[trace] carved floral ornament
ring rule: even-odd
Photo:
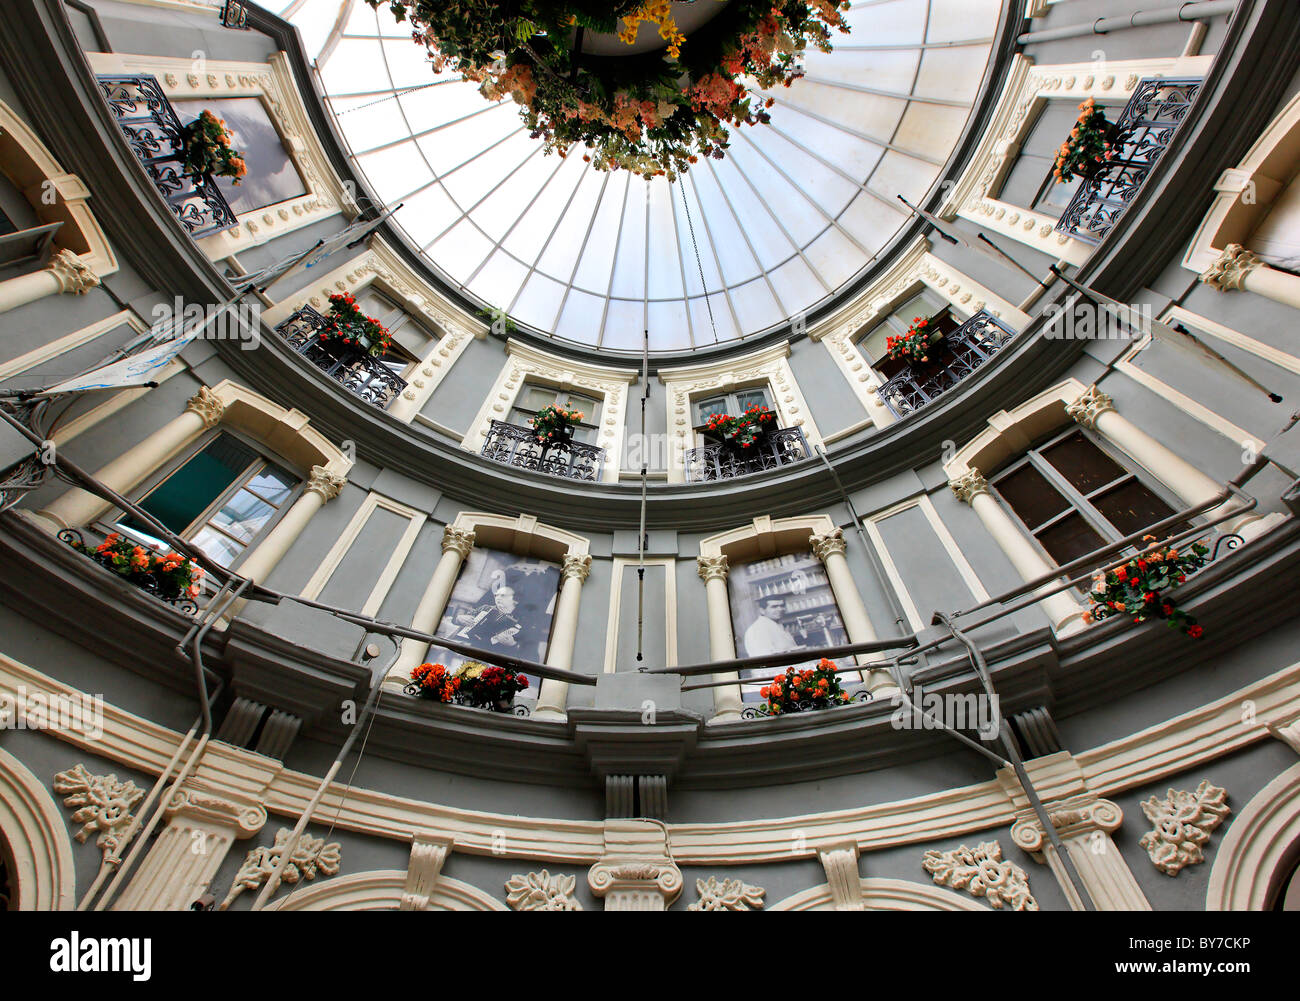
[[[1220,291],[1239,290],[1244,289],[1247,276],[1262,265],[1262,261],[1257,255],[1238,244],[1229,244],[1207,271],[1200,276],[1200,281]]]
[[[467,559],[476,541],[476,532],[472,529],[462,530],[448,525],[444,530],[442,542],[442,549],[444,553],[454,551],[459,555],[462,560]]]
[[[293,885],[303,880],[314,881],[318,875],[333,876],[339,872],[341,865],[341,850],[338,842],[325,843],[322,839],[314,838],[304,832],[300,836],[280,875],[281,884]],[[224,910],[244,891],[258,889],[270,878],[283,855],[293,832],[287,828],[281,828],[276,834],[273,846],[259,846],[249,851],[219,909]]]
[[[710,556],[703,556],[697,557],[697,571],[700,578],[706,582],[719,579],[725,581],[729,572],[728,558],[724,555],[714,557]]]
[[[194,396],[187,401],[186,412],[193,413],[199,416],[202,420],[205,428],[212,428],[223,420],[226,405],[224,401],[208,387],[204,386],[200,388]]]
[[[93,776],[83,764],[79,763],[72,768],[59,773],[54,777],[53,790],[64,798],[64,806],[74,809],[70,822],[83,825],[74,836],[78,842],[84,843],[92,833],[99,832],[95,844],[107,854],[115,854],[120,846],[124,834],[134,819],[131,812],[144,796],[144,790],[136,787],[132,781],[120,782],[115,774]]]
[[[847,543],[843,535],[843,529],[838,527],[823,535],[812,535],[809,540],[810,548],[815,556],[824,563],[832,555],[843,555],[847,550]]]
[[[562,580],[574,579],[581,583],[585,581],[589,575],[592,561],[591,555],[575,554],[570,553],[563,558],[562,571]]]
[[[574,896],[576,877],[572,875],[558,874],[553,876],[544,868],[539,872],[513,875],[505,884],[508,906],[517,911],[581,911],[581,906]]]
[[[100,280],[93,270],[82,261],[80,257],[68,250],[62,249],[54,255],[47,267],[58,282],[60,292],[83,295],[91,288],[100,285]]]
[[[1143,812],[1153,825],[1153,829],[1142,836],[1139,843],[1147,852],[1157,869],[1169,876],[1177,876],[1186,866],[1205,862],[1203,847],[1209,842],[1211,834],[1231,812],[1226,803],[1227,791],[1204,780],[1193,793],[1170,788],[1163,799],[1152,797],[1141,803]]]
[[[999,841],[979,843],[975,849],[962,845],[955,849],[944,851],[932,850],[925,853],[922,865],[938,885],[966,891],[977,897],[984,897],[995,910],[1005,908],[1018,911],[1036,911],[1040,907],[1030,891],[1028,875],[1019,865],[1003,859]]]
[[[692,911],[740,911],[762,909],[765,892],[764,888],[744,883],[741,879],[726,879],[719,881],[715,876],[707,879],[696,879],[696,887],[699,899],[687,908]]]
[[[325,467],[317,465],[312,467],[307,491],[315,492],[326,502],[336,498],[347,481],[346,477],[338,474]]]

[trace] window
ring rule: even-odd
[[[710,417],[716,414],[728,414],[732,416],[738,416],[750,408],[756,406],[772,407],[772,399],[768,388],[764,386],[711,396],[697,400],[694,404],[697,429],[705,425]]]
[[[287,505],[299,479],[268,460],[237,436],[223,431],[214,437],[138,500],[139,506],[168,529],[223,566],[233,566]],[[167,545],[150,534],[152,530],[133,515],[127,515],[114,527],[159,548]]]
[[[1082,429],[1075,428],[1051,438],[1011,464],[991,481],[999,494],[1054,562],[1063,565],[1111,542],[1135,533],[1175,512],[1172,507],[1136,475],[1119,464]]]
[[[363,314],[373,317],[388,329],[394,346],[377,360],[404,379],[412,366],[424,357],[430,344],[438,340],[437,336],[391,298],[378,289],[370,286],[357,297],[357,305]]]
[[[595,444],[599,424],[602,401],[596,398],[562,391],[526,382],[518,394],[508,422],[517,426],[527,427],[535,415],[546,406],[559,404],[567,409],[576,409],[585,415],[574,431],[574,441],[589,444]]]
[[[898,307],[859,338],[858,345],[864,356],[875,365],[888,359],[886,343],[888,337],[905,334],[917,316],[930,318],[945,314],[949,304],[935,292],[927,288]]]

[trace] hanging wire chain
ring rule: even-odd
[[[335,117],[341,117],[354,111],[364,109],[430,87],[451,82],[463,82],[463,77],[459,80],[436,80],[395,91],[378,99],[340,111],[335,112]],[[336,99],[331,97],[331,103]]]
[[[679,184],[686,216],[688,221],[688,227],[703,290],[715,344],[719,340],[713,311],[711,305],[710,294],[707,288],[695,234],[691,212],[684,188],[684,184]]]

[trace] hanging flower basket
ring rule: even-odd
[[[97,546],[92,549],[85,544],[80,534],[71,529],[59,533],[59,538],[74,549],[125,580],[169,603],[176,604],[193,600],[200,592],[204,571],[187,558],[174,552],[161,553],[141,545],[117,533],[111,533]]]
[[[1059,150],[1054,164],[1053,175],[1058,182],[1064,183],[1077,177],[1092,178],[1117,154],[1113,142],[1115,135],[1115,127],[1107,118],[1103,110],[1097,107],[1094,98],[1089,98],[1079,106],[1080,115],[1070,135]]]
[[[583,412],[553,404],[543,408],[529,421],[538,444],[550,447],[566,445],[572,442],[574,427],[586,417]]]
[[[915,317],[913,322],[905,334],[887,337],[886,346],[888,357],[892,360],[904,360],[914,365],[930,363],[934,355],[933,339],[935,332],[935,325],[932,320],[921,317]]]
[[[762,688],[759,693],[766,702],[757,708],[760,715],[787,715],[793,713],[828,708],[849,703],[852,697],[843,690],[837,672],[837,666],[829,659],[822,659],[816,668],[799,671],[792,667],[787,670],[784,675],[777,675],[769,685]]]
[[[1193,638],[1199,638],[1204,631],[1194,618],[1179,609],[1168,594],[1186,580],[1186,576],[1204,566],[1208,561],[1209,550],[1203,545],[1194,542],[1187,550],[1165,547],[1143,553],[1116,569],[1093,577],[1091,591],[1092,607],[1082,615],[1085,622],[1099,621],[1118,615],[1130,615],[1135,624],[1152,619],[1163,619],[1170,628],[1176,628]],[[1143,541],[1149,544],[1155,542],[1155,536],[1147,535]]]
[[[242,153],[235,151],[231,146],[232,135],[223,120],[205,109],[200,116],[183,127],[182,138],[182,148],[179,154],[183,173],[199,178],[209,175],[216,177],[229,177],[237,185],[246,174],[247,168]]]
[[[738,450],[751,449],[761,444],[771,429],[775,426],[776,416],[772,410],[763,405],[755,405],[738,417],[722,414],[711,415],[704,428],[704,434],[715,441]]]
[[[342,294],[329,295],[330,308],[325,323],[319,330],[317,336],[322,343],[335,348],[352,349],[379,357],[392,348],[392,341],[388,330],[375,319],[362,313],[353,296]]]
[[[788,86],[802,74],[800,58],[809,46],[829,53],[833,31],[849,33],[842,11],[851,7],[845,0],[729,0],[711,18],[688,37],[676,25],[669,0],[459,0],[366,0],[373,7],[387,6],[398,21],[411,24],[413,40],[426,48],[436,73],[449,68],[478,83],[485,99],[515,101],[533,137],[544,140],[546,152],[565,156],[573,146],[586,146],[585,158],[601,170],[624,169],[645,177],[665,175],[673,179],[701,157],[723,158],[729,143],[728,128],[766,122],[773,99],[759,99],[749,88]],[[667,46],[659,51],[604,57],[582,52],[581,34],[615,35],[630,46],[643,22],[653,24]]]

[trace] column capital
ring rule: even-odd
[[[816,557],[824,562],[832,555],[842,555],[846,552],[847,544],[844,538],[842,528],[837,527],[823,535],[812,535],[809,540],[810,548]]]
[[[1080,397],[1066,407],[1066,412],[1075,421],[1087,429],[1095,429],[1099,418],[1105,413],[1115,411],[1113,399],[1102,391],[1094,383]]]
[[[575,579],[580,583],[585,582],[589,574],[592,561],[590,555],[582,554],[569,554],[564,557],[562,567],[562,579]]]
[[[193,413],[201,417],[205,428],[210,428],[215,426],[223,419],[226,403],[208,387],[204,386],[186,403],[186,412]]]
[[[959,476],[949,480],[949,485],[956,497],[964,503],[970,504],[977,495],[989,493],[989,486],[987,481],[980,470],[972,468]]]
[[[1048,816],[1058,835],[1063,838],[1086,836],[1095,831],[1110,835],[1120,828],[1123,818],[1122,810],[1114,802],[1086,794],[1048,806]],[[1011,837],[1018,847],[1030,854],[1040,854],[1047,839],[1046,832],[1034,813],[1026,810],[1011,828]]]
[[[46,270],[52,273],[59,285],[61,292],[81,295],[91,288],[100,285],[100,280],[93,270],[88,266],[75,254],[64,248],[54,255]]]
[[[1239,244],[1229,244],[1216,260],[1200,277],[1200,281],[1220,291],[1239,290],[1244,288],[1246,277],[1263,263],[1259,257]]]
[[[728,558],[724,555],[715,557],[697,556],[697,570],[699,577],[706,582],[717,579],[726,580],[729,570]]]
[[[456,551],[462,560],[467,559],[476,541],[476,532],[472,529],[458,529],[450,525],[445,527],[441,547],[443,552]]]
[[[239,797],[187,786],[175,791],[164,810],[169,819],[179,815],[191,821],[198,821],[230,829],[236,838],[245,839],[259,832],[267,820],[267,811],[261,803]]]
[[[328,502],[337,496],[347,481],[346,477],[333,472],[324,466],[312,466],[307,491],[316,493],[324,502]]]

